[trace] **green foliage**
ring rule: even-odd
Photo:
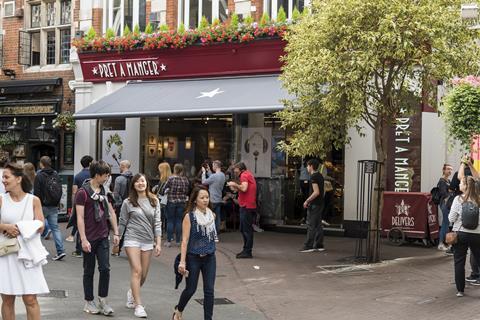
[[[140,29],[138,24],[134,26],[133,34],[136,36],[139,36],[140,34]]]
[[[178,28],[177,32],[179,33],[177,34],[183,35],[181,34],[185,34],[186,30],[185,26],[182,22]]]
[[[301,18],[301,14],[299,10],[298,11],[297,7],[294,7],[294,8],[292,12],[292,20],[296,21],[300,19]]]
[[[131,31],[129,27],[127,26],[129,25],[125,25],[123,32],[123,36],[127,36],[131,34]]]
[[[252,16],[250,15],[246,17],[243,21],[243,23],[247,26],[251,26],[254,22],[254,20]]]
[[[0,149],[2,149],[6,146],[13,146],[15,143],[11,135],[9,134],[1,134],[0,137]]]
[[[473,137],[480,134],[480,88],[467,84],[462,84],[453,88],[444,99],[445,110],[442,114],[446,122],[449,135],[461,143],[462,147],[466,150],[470,150]]]
[[[64,111],[66,112],[59,113],[56,118],[52,121],[52,125],[54,128],[61,129],[67,131],[74,131],[76,128],[76,123],[74,118],[73,117],[73,113],[69,111]]]
[[[386,131],[402,111],[408,113],[419,110],[421,91],[434,92],[431,79],[449,79],[455,76],[462,76],[479,70],[478,59],[480,51],[474,40],[479,37],[477,31],[469,29],[459,17],[461,0],[414,1],[408,0],[317,0],[312,2],[311,12],[305,15],[295,24],[291,26],[286,36],[287,44],[282,77],[283,86],[296,98],[286,102],[287,108],[278,114],[283,121],[283,126],[293,129],[293,135],[281,145],[282,149],[292,155],[324,155],[333,146],[342,147],[350,140],[349,129],[354,127],[360,132],[365,125],[375,129],[375,141],[378,160],[385,162],[389,140]],[[429,105],[436,105],[432,99]]]
[[[231,29],[236,30],[238,29],[239,23],[239,18],[237,14],[235,13],[233,13],[231,17],[230,24]]]
[[[145,34],[153,34],[154,29],[153,28],[153,27],[150,22],[146,25],[145,30]]]
[[[107,39],[111,39],[115,38],[116,35],[114,30],[111,28],[107,28],[105,35],[106,40]]]
[[[168,32],[169,30],[169,29],[168,25],[164,24],[163,24],[159,26],[159,31],[162,32]]]
[[[270,18],[267,12],[264,12],[260,20],[259,25],[260,27],[264,27],[268,25],[270,22]]]
[[[215,27],[221,25],[221,23],[220,19],[216,18],[215,18],[212,23],[212,27]]]
[[[202,16],[199,27],[198,28],[199,31],[203,31],[207,29],[209,27],[209,23],[206,17],[204,16]]]
[[[283,6],[280,6],[280,7],[277,14],[277,22],[280,23],[285,23],[287,19],[285,10],[284,10]]]
[[[94,26],[90,27],[87,33],[84,38],[87,41],[91,41],[96,38],[96,32],[94,28],[92,27]]]

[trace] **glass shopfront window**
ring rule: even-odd
[[[278,149],[279,142],[288,138],[291,133],[287,130],[281,128],[281,121],[274,114],[252,113],[248,114],[219,115],[175,118],[142,118],[140,137],[142,143],[141,147],[140,168],[155,183],[159,177],[158,164],[166,160],[172,167],[176,162],[184,165],[187,177],[193,182],[201,178],[201,166],[206,161],[221,160],[226,171],[234,162],[243,161],[255,176],[257,182],[259,211],[261,215],[262,224],[281,224],[298,225],[304,223],[305,211],[302,207],[306,191],[303,185],[302,166],[308,160],[297,157],[289,157]],[[329,223],[341,225],[343,217],[344,150],[334,150],[326,156],[324,171],[334,187],[326,196],[329,202],[325,213]]]
[[[172,167],[176,163],[184,164],[186,176],[193,181],[196,178],[200,177],[201,167],[206,160],[220,160],[223,164],[228,164],[233,155],[232,142],[233,138],[232,115],[226,116],[195,117],[163,119],[165,118],[146,118],[142,119],[142,130],[141,135],[143,143],[143,160],[144,172],[151,178],[158,179],[159,175],[157,167],[159,163],[165,161],[169,162]]]

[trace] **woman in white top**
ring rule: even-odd
[[[464,295],[465,283],[465,265],[467,252],[469,248],[478,264],[480,264],[480,224],[474,229],[466,229],[462,223],[462,204],[467,201],[472,202],[478,206],[480,206],[480,186],[479,182],[470,176],[461,179],[460,186],[460,190],[464,193],[455,198],[452,204],[448,218],[451,223],[454,223],[453,227],[453,231],[457,232],[457,243],[453,245],[454,257],[455,280],[457,291],[457,297],[461,297]]]
[[[119,234],[124,236],[124,245],[131,269],[130,289],[127,293],[127,308],[135,308],[134,315],[140,318],[146,318],[147,314],[141,300],[140,289],[146,279],[151,261],[152,251],[158,257],[161,252],[161,231],[160,205],[158,200],[154,194],[150,192],[148,181],[144,174],[138,173],[133,177],[130,185],[129,196],[123,203],[120,211],[119,228]]]
[[[40,309],[36,295],[50,292],[44,277],[41,263],[27,269],[23,262],[18,259],[18,253],[12,253],[0,257],[0,269],[4,276],[0,278],[0,291],[2,298],[2,306],[1,311],[3,320],[11,320],[15,319],[15,299],[17,295],[22,295],[29,320],[36,320],[40,319]],[[2,181],[5,187],[7,193],[0,195],[0,243],[10,238],[15,238],[21,234],[16,224],[22,220],[37,220],[44,221],[40,199],[28,192],[32,189],[31,182],[24,176],[23,167],[15,164],[7,164],[3,172]],[[41,227],[38,231],[40,234],[43,230],[43,222]]]

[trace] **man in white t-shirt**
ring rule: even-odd
[[[0,155],[0,179],[4,180],[3,179],[3,175],[4,167],[8,161],[8,157],[4,155]],[[5,188],[3,182],[0,182],[0,193],[5,193]]]

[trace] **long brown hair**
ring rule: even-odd
[[[130,183],[129,196],[128,198],[134,207],[139,207],[138,200],[138,193],[133,185],[142,177],[146,180],[146,195],[152,207],[156,207],[158,204],[158,200],[156,196],[152,193],[150,192],[150,188],[149,181],[145,175],[141,173],[137,173],[132,179]]]
[[[465,201],[472,201],[476,203],[478,205],[480,205],[480,188],[479,184],[477,180],[470,176],[466,176],[468,177],[465,177],[466,189],[463,195],[462,194],[462,199]]]
[[[23,167],[25,175],[30,181],[32,184],[33,186],[35,178],[36,175],[35,170],[35,166],[30,162],[26,162]]]
[[[201,185],[199,186],[195,186],[192,191],[189,199],[185,209],[185,214],[188,214],[193,211],[193,210],[196,206],[196,203],[195,203],[199,193],[202,190],[206,191],[209,193],[207,188]],[[211,209],[211,202],[209,201],[208,207]]]
[[[4,169],[8,169],[15,177],[20,177],[21,179],[21,188],[25,193],[29,193],[32,189],[32,184],[28,178],[26,176],[24,172],[23,166],[20,165],[15,163],[8,163],[4,168]]]

